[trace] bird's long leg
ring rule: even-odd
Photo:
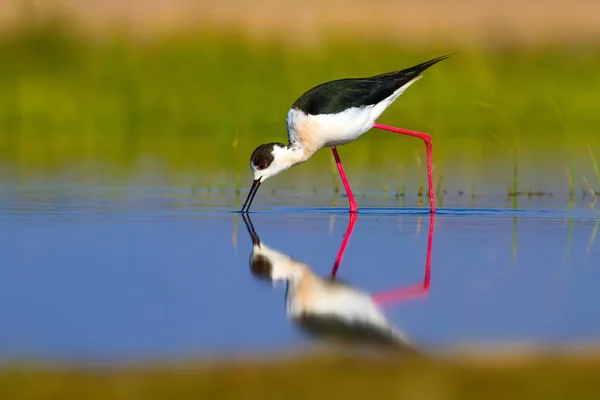
[[[341,262],[348,243],[350,237],[354,229],[355,224],[357,219],[357,213],[351,213],[347,228],[343,238],[342,244],[338,252],[331,274],[331,279],[335,279],[337,271]]]
[[[415,297],[426,296],[429,294],[431,275],[431,261],[432,243],[434,228],[434,224],[435,214],[431,214],[428,236],[428,242],[425,269],[425,274],[423,282],[409,286],[392,290],[378,292],[373,294],[372,297],[374,301],[382,305],[389,304],[394,302],[407,300]]]
[[[351,213],[356,213],[358,209],[356,202],[349,184],[345,173],[338,153],[336,147],[331,147],[341,178],[347,194],[349,200],[350,210]]]
[[[373,127],[378,129],[385,130],[397,133],[415,137],[422,139],[426,143],[427,161],[428,182],[429,186],[430,210],[431,213],[435,213],[435,204],[433,187],[432,168],[432,143],[430,134],[418,132],[375,123]]]

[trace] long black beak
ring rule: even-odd
[[[244,222],[251,237],[254,246],[255,245],[260,245],[260,241],[258,236],[255,230],[249,215],[247,216],[243,214],[242,213],[242,217]]]
[[[261,183],[261,178],[257,178],[259,179],[254,180],[249,192],[248,197],[247,197],[245,202],[242,207],[241,212],[248,211],[252,202]]]

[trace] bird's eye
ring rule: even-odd
[[[265,163],[260,164],[257,168],[259,169],[257,170],[262,170],[266,168],[267,168],[267,164]]]

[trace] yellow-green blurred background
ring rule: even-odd
[[[555,0],[488,2],[470,0],[413,2],[381,0],[369,1],[190,1],[2,1],[0,9],[2,32],[0,39],[0,160],[19,166],[22,173],[48,174],[88,160],[109,164],[123,174],[147,155],[163,162],[167,174],[177,175],[185,170],[199,173],[194,184],[218,186],[247,185],[249,156],[258,143],[286,140],[285,115],[292,102],[309,88],[324,81],[349,76],[365,76],[407,67],[451,51],[457,54],[427,71],[424,77],[385,112],[379,121],[433,134],[436,177],[445,176],[448,183],[464,189],[484,178],[492,187],[513,185],[515,172],[528,177],[520,186],[543,191],[551,181],[559,191],[583,187],[582,178],[600,189],[593,165],[599,146],[598,68],[600,28],[596,21],[600,6],[597,2],[577,0],[568,4]],[[393,181],[400,168],[409,177],[423,155],[422,143],[377,131],[340,150],[350,170],[386,170],[383,180]],[[318,152],[313,161],[287,173],[292,182],[329,164],[330,153]],[[360,190],[362,183],[358,177],[353,179]]]

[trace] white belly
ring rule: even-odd
[[[352,108],[338,114],[328,114],[316,116],[308,116],[315,119],[315,125],[318,136],[322,138],[323,146],[335,146],[345,144],[355,140],[366,132],[371,129],[375,121],[373,117],[373,106],[358,108]]]

